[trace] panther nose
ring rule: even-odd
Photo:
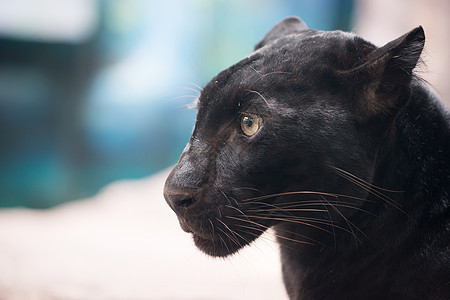
[[[164,187],[164,196],[166,201],[178,216],[185,217],[188,211],[193,211],[193,205],[200,201],[201,187],[205,181],[204,176],[207,162],[204,158],[205,155],[196,147],[190,146],[190,141],[188,145],[181,156],[179,162],[174,167],[167,178]]]
[[[194,196],[192,196],[192,194],[184,192],[165,190],[164,192],[164,196],[166,200],[166,201],[175,213],[180,214],[184,213],[188,208],[195,204],[196,201]]]

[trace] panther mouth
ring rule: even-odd
[[[179,223],[182,230],[193,235],[195,240],[195,238],[197,238],[206,241],[217,242],[215,241],[219,238],[214,235],[214,233],[209,233],[207,229],[202,229],[202,227],[196,226],[194,225],[196,224],[190,224],[184,218],[180,217],[179,217]]]
[[[188,233],[193,233],[193,230],[192,229],[185,220],[184,218],[178,217],[179,223],[182,230]]]
[[[182,217],[178,217],[179,223],[182,230],[193,235],[194,237],[198,237],[204,240],[206,240],[215,241],[214,234],[208,234],[207,230],[202,228],[201,226],[194,224],[190,224],[186,219]]]

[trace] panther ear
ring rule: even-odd
[[[364,120],[381,114],[388,115],[396,115],[399,110],[405,105],[409,98],[409,85],[413,76],[413,70],[417,64],[425,43],[425,37],[423,27],[419,26],[404,35],[369,53],[362,64],[353,69],[343,72],[346,83],[356,88],[356,99],[358,111],[358,115]]]
[[[284,36],[291,34],[300,32],[304,30],[308,29],[305,23],[298,17],[292,16],[293,17],[288,17],[283,20],[274,26],[265,36],[262,41],[261,41],[255,46],[255,50],[260,48],[272,41]]]

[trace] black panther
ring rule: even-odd
[[[423,28],[418,27],[379,48],[350,32],[310,30],[300,18],[290,17],[277,24],[245,59],[218,74],[203,89],[197,103],[198,113],[192,137],[166,181],[164,192],[165,199],[176,214],[183,230],[192,234],[196,246],[209,255],[221,257],[230,255],[249,244],[269,228],[273,228],[280,247],[283,278],[290,299],[450,299],[450,113],[413,70],[419,63],[425,40]]]

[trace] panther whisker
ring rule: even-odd
[[[233,188],[233,190],[247,190],[254,191],[259,193],[264,194],[261,190],[255,188],[247,187],[235,187],[237,188]]]
[[[373,216],[375,216],[374,214],[368,211],[350,204],[344,203],[339,203],[333,204],[328,201],[323,195],[322,198],[323,201],[318,202],[318,200],[311,201],[308,203],[298,203],[294,204],[287,202],[290,206],[286,206],[280,207],[276,205],[272,204],[268,204],[263,202],[258,202],[266,206],[270,206],[270,208],[252,209],[247,210],[252,213],[267,212],[285,212],[290,214],[287,216],[277,214],[276,216],[270,215],[266,215],[265,217],[284,219],[286,222],[289,218],[290,221],[300,220],[303,222],[307,221],[310,222],[315,222],[327,225],[331,227],[333,231],[332,233],[335,237],[335,228],[343,230],[349,233],[361,244],[362,244],[361,240],[357,237],[353,229],[354,227],[365,236],[366,235],[347,219],[337,207],[349,208],[364,212]],[[308,206],[309,205],[318,205],[329,206],[333,208],[344,220],[349,228],[348,230],[344,228],[333,223],[330,215],[328,209],[322,210],[316,209],[294,208],[291,207],[295,207]],[[329,216],[331,223],[320,221],[303,218],[292,215],[292,212],[297,212],[299,211],[326,212]],[[326,203],[322,202],[325,201]]]
[[[221,220],[216,218],[216,220],[222,224],[231,234],[235,236],[237,241],[239,240],[237,239],[236,235],[248,243],[250,242],[245,238],[242,236],[238,234],[227,225]],[[239,241],[238,244],[240,245]]]
[[[215,232],[215,228],[213,223],[209,217],[208,220],[211,226],[212,232],[211,230],[211,234],[213,238],[212,237],[213,248],[215,248],[215,243],[214,239],[216,235]]]
[[[195,92],[197,97],[201,94],[201,89],[199,90],[193,88],[187,87],[183,87],[182,89],[191,91]]]
[[[223,246],[227,249],[228,252],[230,252],[230,248],[227,245],[227,244],[220,234],[218,235],[217,235],[220,240],[221,241]],[[222,232],[223,232],[223,234],[229,238],[227,234],[222,230],[219,227],[218,230],[220,230]],[[232,239],[229,240],[233,241]]]
[[[259,92],[254,90],[245,90],[250,93],[254,93],[260,97],[266,104],[269,108],[270,107],[269,103],[265,97]]]
[[[329,203],[334,210],[343,218],[352,234],[353,238],[354,237],[356,245],[357,246],[357,242],[358,240],[360,244],[363,245],[362,241],[357,237],[352,228],[351,225],[353,226],[366,237],[367,237],[360,229],[351,222],[349,221],[347,217],[345,217],[343,213],[336,207],[333,204]],[[328,202],[325,198],[323,199]],[[357,249],[357,247],[355,248]]]
[[[255,225],[258,227],[253,227],[247,226],[240,224],[235,224],[238,226],[246,228],[252,230],[256,230],[262,232],[264,232],[271,227],[267,226],[265,226],[261,224],[254,221],[253,221],[237,218],[234,219],[242,221],[245,222],[247,222],[253,225]],[[282,230],[285,232],[293,234],[303,238],[306,238],[315,242],[318,243],[323,244],[313,239],[303,235],[293,232],[286,230]],[[275,232],[274,234],[275,236],[279,236],[279,234]],[[311,244],[313,243],[305,242]]]
[[[214,225],[210,218],[208,218],[208,220],[211,226],[212,230],[212,236],[214,236],[214,234],[215,230]]]
[[[300,249],[295,247],[295,245],[291,245],[287,243],[286,243],[282,241],[287,241],[289,240],[282,238],[285,236],[281,234],[279,238],[277,235],[278,234],[274,234],[275,239],[274,242],[279,245],[280,249],[284,249],[294,252],[292,253],[296,253],[301,254],[301,253]],[[294,243],[303,244],[301,245],[308,246],[313,246],[311,247],[317,246],[317,245],[313,243],[309,244],[302,242],[302,240],[297,240],[299,241],[291,241]],[[324,247],[329,248],[329,247],[321,243],[318,243]]]
[[[298,220],[294,220],[285,218],[281,218],[266,216],[268,217],[263,216],[253,215],[248,215],[249,218],[261,219],[268,220],[277,221],[281,221],[293,223],[300,224],[316,228],[317,229],[324,231],[328,233],[332,233],[327,230],[318,226],[302,221]],[[230,216],[229,216],[225,216],[229,218],[234,218]]]
[[[236,237],[237,236],[233,236],[229,234],[219,227],[216,229],[218,230],[224,234],[228,239],[238,246],[242,247],[242,245]]]
[[[314,206],[322,206],[324,205],[329,206],[334,205],[339,207],[343,207],[357,210],[368,214],[372,216],[376,217],[376,215],[366,210],[356,206],[350,202],[344,202],[340,201],[339,203],[332,204],[325,199],[326,203],[321,202],[323,201],[317,200],[303,201],[299,203],[286,202],[284,203],[269,204],[264,202],[252,202],[252,204],[268,206],[272,208],[250,208],[249,211],[257,212],[259,211],[282,210],[287,212],[290,211],[306,211],[306,209],[300,209],[297,207]]]
[[[281,236],[280,232],[282,232],[284,234],[288,234],[296,236],[309,240],[314,243],[319,244],[325,247],[329,248],[329,246],[325,244],[324,243],[312,238],[305,235],[301,234],[288,230],[280,228],[277,228],[279,229],[275,232],[275,236]]]
[[[329,221],[331,224],[332,231],[333,235],[334,245],[334,250],[336,250],[337,242],[336,243],[336,238],[335,225],[331,216],[331,214],[328,208],[325,204],[326,203],[321,202],[324,208],[326,209],[329,220]],[[323,200],[328,204],[326,205],[331,205],[331,204],[326,198],[322,196]]]
[[[194,86],[196,89],[191,89],[194,91],[198,93],[198,95],[200,95],[203,89],[202,87],[197,84],[193,82],[189,83]]]
[[[244,202],[258,200],[270,199],[271,198],[283,196],[302,195],[309,195],[307,194],[316,195],[321,195],[328,196],[336,198],[336,199],[340,197],[345,198],[352,199],[365,202],[374,202],[374,201],[354,196],[339,194],[328,193],[324,192],[306,191],[291,191],[293,192],[288,192],[278,193],[260,196],[243,199],[242,202]]]
[[[375,189],[393,193],[404,193],[404,191],[392,190],[383,188],[370,183],[351,173],[335,166],[327,165],[332,168],[338,173],[346,174],[346,175],[350,176],[363,183]]]
[[[187,98],[194,99],[198,98],[198,96],[192,95],[187,94],[189,95],[184,95],[176,96],[172,98],[171,98],[167,101],[174,101],[180,99],[185,99]]]
[[[325,225],[329,226],[333,228],[333,232],[325,231],[328,233],[333,234],[334,239],[335,239],[335,235],[334,228],[338,229],[353,235],[355,233],[354,232],[341,226],[337,225],[332,222],[328,222],[327,220],[314,219],[310,218],[301,218],[304,220],[311,222],[316,222]],[[265,228],[264,230],[270,228],[269,226],[265,226],[258,223],[249,219],[242,219],[235,217],[228,216],[229,218],[246,222]],[[286,230],[278,229],[278,231],[282,230],[282,231],[309,239],[315,242],[324,246],[329,247],[329,246],[309,237],[293,232]]]
[[[274,72],[270,72],[262,75],[264,77],[266,77],[271,75],[275,75],[284,74],[291,75],[295,74],[291,72],[279,71],[272,71]]]
[[[264,74],[263,74],[259,71],[252,67],[250,67],[259,77],[255,80],[249,84],[249,88],[250,88],[255,84],[262,80],[271,75],[276,75],[283,74],[292,75],[295,73],[283,71],[275,71]]]
[[[245,213],[241,210],[233,206],[226,205],[225,207],[227,207],[233,209],[237,211],[241,214],[248,219],[248,218]]]
[[[300,202],[295,202],[291,201],[283,202],[278,202],[274,204],[258,201],[256,201],[242,204],[247,205],[251,207],[250,209],[268,209],[273,208],[278,209],[285,209],[302,207],[309,206],[321,206],[322,202],[319,200],[303,200]],[[350,204],[352,203],[347,203]]]
[[[409,218],[411,221],[416,222],[413,218],[406,213],[401,207],[401,205],[397,203],[391,198],[385,195],[376,189],[382,189],[378,187],[370,187],[372,186],[366,184],[365,181],[352,174],[349,173],[342,170],[342,171],[346,173],[341,173],[337,172],[337,174],[348,180],[353,183],[359,186],[367,191],[395,208]],[[401,191],[389,191],[392,192],[401,193]]]
[[[359,186],[370,193],[371,193],[381,199],[393,205],[397,208],[397,204],[389,197],[380,192],[376,189],[371,187],[363,182],[357,179],[346,174],[341,174],[339,173],[337,174],[344,178]]]
[[[366,213],[374,217],[376,217],[376,215],[370,212],[359,207],[344,203],[335,204],[327,203],[323,203],[317,202],[319,203],[313,203],[301,205],[302,204],[293,205],[291,205],[295,207],[302,206],[312,206],[310,205],[317,206],[321,205],[330,206],[334,206],[353,209],[359,211]],[[265,208],[257,209],[249,209],[248,211],[256,212],[263,211],[278,211],[276,210],[289,212],[302,211],[309,211],[324,212],[325,210],[312,209],[300,208],[285,207],[282,207],[278,208],[271,208],[263,209]]]
[[[247,211],[252,212],[263,212],[267,211],[272,212],[280,211],[287,212],[326,212],[326,210],[324,209],[306,208],[295,208],[291,209],[275,208],[270,208],[266,209],[250,209]]]
[[[316,246],[317,245],[309,242],[299,240],[286,237],[276,233],[274,233],[275,236],[279,238],[294,242],[304,244]],[[252,227],[239,224],[235,225],[244,228],[261,231],[261,232],[265,232],[265,230],[257,229],[259,228],[254,228]]]
[[[277,240],[276,239],[274,240],[267,237],[261,236],[261,234],[250,232],[243,230],[246,228],[241,228],[240,231],[251,235],[257,238],[262,238],[269,241],[269,242],[273,242],[279,245],[280,247],[291,250],[291,251],[298,252],[298,249],[296,249],[285,244],[281,243]],[[256,229],[262,233],[263,233],[266,231],[264,230]],[[276,237],[276,233],[274,233],[275,238]],[[299,240],[298,243],[301,243]]]
[[[223,191],[219,189],[220,193],[223,195],[230,205],[231,207],[232,204],[229,198]]]
[[[330,222],[329,220],[306,217],[290,216],[278,215],[272,216],[274,215],[261,215],[259,216],[269,218],[276,217],[285,221],[291,220],[292,221],[298,220],[301,221],[306,221],[314,223],[316,223],[328,226],[332,228],[333,228],[333,232],[326,231],[331,234],[331,233],[335,234],[334,229],[334,228],[339,229],[343,231],[348,233],[352,233],[352,231],[336,224],[333,223],[335,222]]]

